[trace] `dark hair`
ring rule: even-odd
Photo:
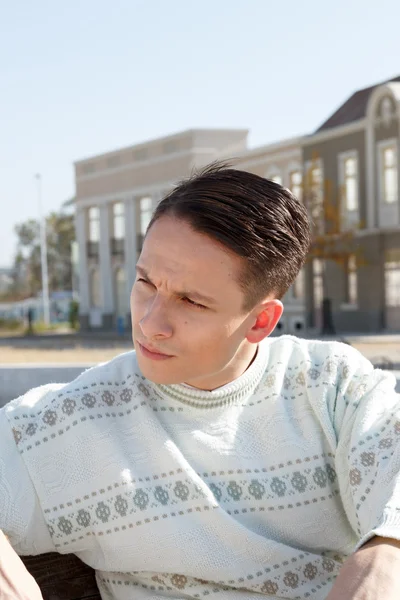
[[[310,226],[306,208],[289,190],[272,181],[251,173],[235,169],[226,164],[214,163],[179,184],[158,205],[149,224],[148,231],[154,222],[166,215],[186,221],[196,232],[204,234],[217,241],[230,251],[245,259],[246,264],[239,281],[246,298],[244,310],[249,310],[269,294],[274,294],[276,298],[281,298],[293,283],[305,261],[310,245]]]

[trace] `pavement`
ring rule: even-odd
[[[0,337],[0,363],[21,362],[39,362],[33,351],[58,351],[54,353],[54,361],[67,362],[65,359],[68,355],[68,362],[97,362],[101,359],[100,354],[104,351],[104,360],[109,360],[109,354],[127,351],[133,348],[130,331],[120,336],[115,331],[101,332],[72,332],[68,331],[61,333],[51,333],[29,336],[8,336]],[[361,335],[349,333],[327,338],[316,337],[316,339],[329,339],[345,342],[356,348],[375,364],[387,368],[400,370],[400,334],[365,334]],[[24,350],[31,351],[26,354],[22,352],[19,360],[16,350]],[[53,362],[48,356],[43,356],[43,362]],[[78,351],[75,359],[73,352]]]
[[[0,338],[0,406],[30,388],[51,381],[67,382],[73,379],[84,369],[99,363],[109,360],[118,354],[133,349],[130,334],[120,336],[113,332],[106,332],[78,334],[64,333]],[[400,334],[357,335],[349,334],[328,338],[346,343],[356,348],[377,367],[389,370],[394,374],[397,380],[397,391],[400,392]]]

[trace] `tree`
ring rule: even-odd
[[[330,283],[327,268],[329,260],[347,271],[351,258],[354,258],[357,268],[364,264],[362,252],[356,233],[363,226],[360,220],[347,221],[346,202],[346,190],[333,185],[331,181],[323,178],[322,170],[319,158],[315,155],[305,173],[304,184],[304,202],[307,207],[311,218],[312,234],[312,244],[307,260],[312,264],[317,258],[323,267],[321,272],[323,293],[322,304],[322,319],[321,334],[326,335],[335,334],[335,326],[333,321]]]
[[[46,219],[46,230],[49,291],[64,290],[70,290],[72,285],[71,243],[75,240],[74,220],[73,215],[62,212],[52,212]],[[38,221],[31,219],[16,225],[15,230],[17,237],[17,245],[14,263],[14,283],[10,294],[15,298],[34,296],[42,290],[40,239],[40,227]]]
[[[47,239],[48,253],[49,275],[49,284],[50,290],[72,290],[72,276],[71,245],[75,240],[74,216],[61,213],[52,213],[47,219]]]

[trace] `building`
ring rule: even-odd
[[[129,295],[135,276],[135,267],[145,232],[153,211],[160,199],[181,179],[191,174],[194,169],[205,165],[215,160],[234,157],[238,166],[288,184],[292,179],[293,186],[301,173],[301,149],[297,139],[288,141],[251,151],[247,149],[247,130],[191,130],[80,161],[75,164],[76,184],[76,227],[79,250],[79,295],[81,328],[115,328],[120,317],[129,327]],[[302,290],[301,277],[285,299],[287,313],[280,324],[281,330],[300,331],[304,326],[304,305],[301,300]]]
[[[273,180],[290,189],[300,200],[302,196],[302,151],[300,138],[293,138],[246,151],[234,162],[236,167]],[[276,329],[276,333],[302,334],[305,330],[305,281],[304,272],[302,271],[283,299],[285,309]]]
[[[308,204],[311,192],[318,201],[319,213],[325,215],[327,199],[335,205],[340,231],[351,231],[351,243],[340,266],[335,261],[316,258],[308,263],[284,299],[285,312],[278,326],[278,333],[320,332],[322,315],[321,307],[324,296],[331,298],[334,323],[338,332],[363,332],[400,331],[400,227],[399,190],[400,76],[390,81],[357,91],[312,134],[252,149],[247,148],[247,130],[191,130],[82,160],[75,164],[76,188],[76,228],[79,251],[78,270],[81,327],[111,329],[121,317],[129,327],[129,294],[135,275],[135,265],[152,212],[162,197],[181,179],[191,174],[194,169],[219,159],[233,159],[235,166],[282,183]]]
[[[318,329],[321,324],[321,302],[324,295],[332,300],[333,321],[338,332],[356,332],[400,331],[400,232],[399,181],[400,89],[400,76],[393,80],[357,91],[320,126],[315,133],[302,139],[303,167],[310,185],[321,199],[329,194],[331,203],[335,206],[340,220],[341,231],[352,230],[351,250],[340,267],[336,261],[315,259],[306,267],[306,312],[308,329]]]

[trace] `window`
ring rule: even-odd
[[[395,143],[391,144],[381,146],[381,155],[380,159],[381,163],[382,193],[382,198],[385,203],[391,204],[397,202],[398,198],[398,178],[397,155],[397,148]]]
[[[304,272],[302,271],[301,270],[293,284],[292,288],[293,292],[293,298],[297,300],[303,300],[304,298]]]
[[[302,174],[300,170],[298,170],[290,172],[289,177],[290,182],[289,185],[290,189],[294,195],[298,200],[302,201]]]
[[[324,267],[323,260],[319,259],[313,259],[313,281],[314,303],[314,307],[317,309],[322,306],[323,296],[323,271]]]
[[[343,183],[344,191],[344,204],[346,211],[351,212],[358,210],[358,162],[356,156],[352,156],[343,159],[343,171],[344,179]]]
[[[319,167],[314,167],[311,169],[310,176],[311,190],[318,200],[318,203],[321,204],[322,202],[322,169]]]
[[[389,126],[391,122],[393,116],[392,103],[391,99],[388,97],[384,97],[381,103],[381,108],[380,112],[382,120],[385,126]]]
[[[100,212],[98,207],[92,207],[88,209],[89,225],[89,242],[99,242],[100,238]]]
[[[267,169],[265,176],[269,180],[281,185],[283,184],[283,178],[281,174],[281,169],[275,164],[270,164]]]
[[[145,197],[140,199],[140,232],[143,237],[146,232],[148,226],[150,222],[153,210],[152,209],[152,197]]]
[[[113,223],[114,239],[124,239],[125,235],[125,219],[124,202],[116,202],[113,206]]]
[[[325,231],[325,219],[323,201],[323,172],[322,168],[319,164],[319,161],[314,161],[310,163],[306,172],[306,198],[308,209],[314,225],[314,232],[321,234]]]
[[[390,260],[385,263],[385,284],[386,306],[389,307],[400,307],[400,260]]]
[[[358,301],[357,280],[357,267],[356,256],[352,255],[348,257],[346,266],[345,299],[346,305],[357,306]]]

